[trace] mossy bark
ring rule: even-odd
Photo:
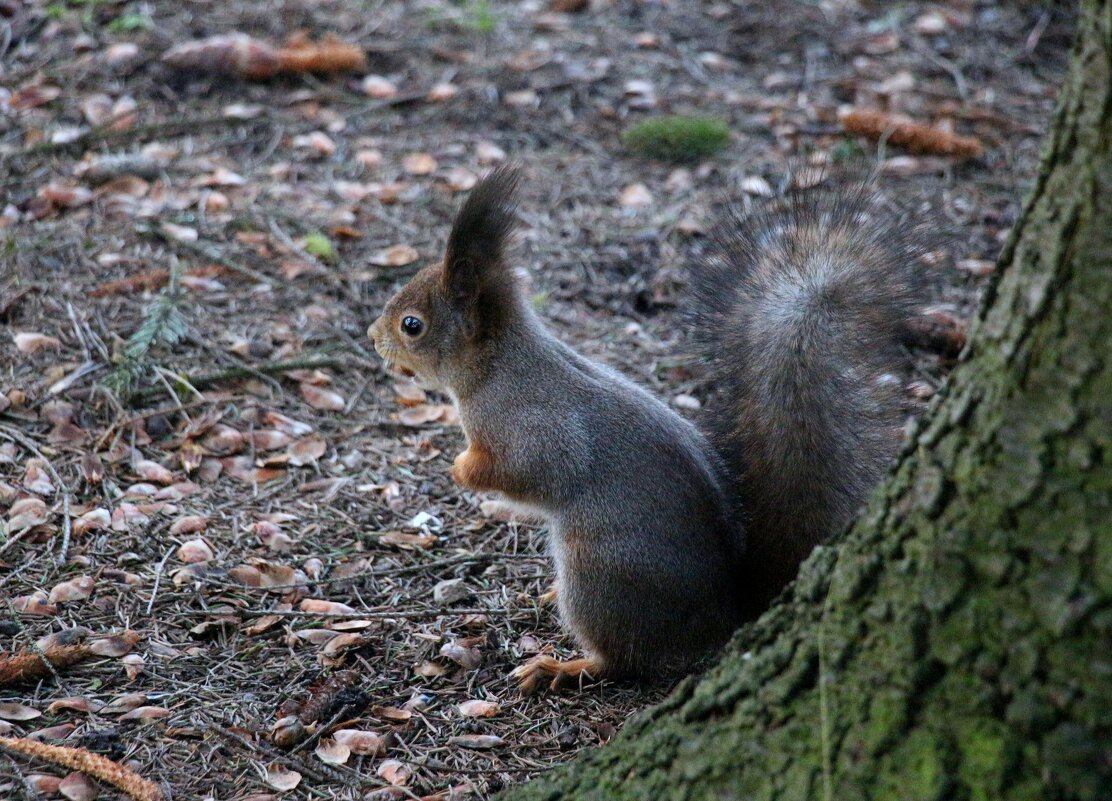
[[[681,685],[666,702],[633,720],[613,743],[502,797],[515,801],[624,799],[879,800],[1095,799],[1112,797],[1112,139],[1112,0],[1088,0],[1081,5],[1080,33],[1038,177],[971,335],[969,350],[908,446],[899,467],[849,533],[813,554],[784,600],[737,636],[715,669]]]

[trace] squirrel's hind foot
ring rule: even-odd
[[[566,687],[598,681],[607,675],[606,664],[596,656],[566,661],[561,661],[546,655],[536,657],[515,669],[511,675],[518,683],[519,687],[524,694],[532,694],[542,689],[546,682],[549,689],[554,691]]]

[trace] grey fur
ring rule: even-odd
[[[757,613],[794,575],[799,563],[817,543],[846,527],[890,463],[900,438],[899,374],[907,361],[897,344],[924,291],[921,258],[929,240],[923,230],[880,204],[871,179],[836,188],[799,189],[760,212],[746,217],[732,209],[713,232],[710,252],[694,266],[694,325],[718,389],[717,403],[708,410],[707,427],[730,472],[731,496],[739,500],[737,514],[747,531],[746,581],[755,593],[748,606]]]
[[[716,247],[697,269],[696,318],[721,396],[711,416],[713,439],[632,381],[577,354],[550,334],[526,301],[503,254],[512,225],[516,173],[502,168],[476,188],[452,228],[446,264],[425,267],[391,301],[369,332],[383,357],[452,393],[469,443],[452,470],[458,481],[476,490],[497,490],[547,516],[561,617],[589,656],[586,666],[567,669],[611,676],[674,674],[722,643],[745,616],[755,614],[786,581],[813,545],[846,523],[887,464],[895,445],[897,397],[882,376],[898,366],[897,335],[918,296],[915,238],[871,213],[872,195],[865,185],[835,193],[799,193],[757,216],[729,215],[716,231]],[[399,324],[410,314],[427,323],[423,334],[407,337]]]

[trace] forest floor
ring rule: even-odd
[[[32,654],[32,677],[19,684],[0,666],[0,733],[86,748],[127,764],[175,798],[483,798],[608,740],[626,719],[667,690],[606,683],[576,692],[522,698],[507,674],[537,651],[575,652],[551,610],[536,603],[550,581],[541,533],[448,479],[462,437],[444,400],[398,384],[370,351],[364,332],[398,282],[440,255],[453,211],[477,176],[505,158],[525,166],[519,263],[529,273],[536,304],[558,335],[688,409],[708,393],[699,368],[684,357],[684,267],[726,198],[747,208],[778,187],[791,160],[879,156],[881,191],[904,205],[921,206],[953,237],[932,258],[934,319],[957,329],[974,311],[1031,179],[1069,47],[1071,20],[1032,3],[596,2],[582,13],[554,14],[541,2],[292,0],[0,3],[0,431],[0,652]],[[237,30],[278,43],[297,30],[335,35],[366,50],[367,67],[353,74],[249,81],[188,72],[159,61],[174,44]],[[836,110],[845,105],[900,112],[980,138],[986,155],[966,163],[874,145],[842,133]],[[655,113],[712,115],[728,122],[733,139],[722,153],[685,167],[640,159],[621,145],[622,129]],[[59,767],[12,753],[0,756],[0,798],[115,797]],[[917,351],[907,405],[919,409],[948,372],[948,357]],[[40,657],[58,653],[60,638],[77,643],[75,661],[42,671]],[[179,337],[143,347],[160,323]],[[163,290],[173,270],[180,292]]]

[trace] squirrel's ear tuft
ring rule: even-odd
[[[485,295],[490,295],[492,301],[500,300],[504,289],[512,286],[513,276],[504,260],[508,240],[515,227],[516,191],[521,175],[516,167],[507,165],[497,168],[476,185],[456,216],[448,241],[444,265],[445,288],[452,300],[462,305],[473,306]]]

